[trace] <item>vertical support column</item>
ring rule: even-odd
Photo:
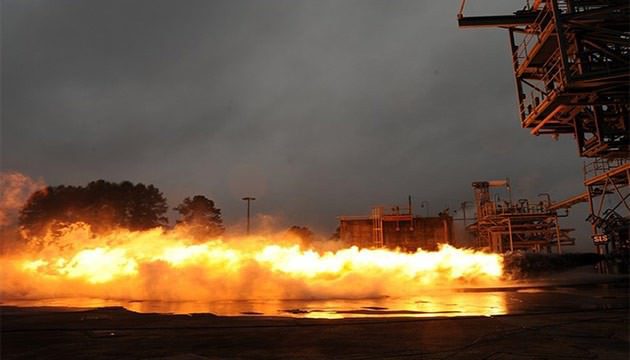
[[[557,214],[556,214],[554,218],[555,222],[556,236],[557,244],[557,248],[558,254],[562,254],[561,244],[560,239],[561,234],[560,230],[558,217]]]
[[[514,249],[513,246],[513,238],[511,218],[509,216],[508,219],[508,226],[509,236],[510,246],[510,250],[512,253]]]
[[[587,185],[587,191],[588,197],[589,209],[591,216],[596,216],[595,214],[593,200],[592,187]],[[597,265],[599,273],[607,273],[607,267],[606,260],[600,260]],[[596,253],[601,256],[601,255],[605,255],[602,245],[596,244]],[[598,233],[597,227],[593,221],[591,222],[592,235],[597,235]],[[585,176],[586,178],[586,171]]]
[[[594,126],[595,124],[594,133],[595,138],[596,137],[597,141],[597,145],[602,145],[604,140],[603,135],[602,126],[605,124],[603,120],[603,115],[601,106],[597,105],[593,106],[592,105],[594,120]]]
[[[570,71],[567,52],[568,46],[562,22],[560,10],[558,6],[558,0],[548,0],[546,6],[550,6],[552,13],[557,36],[558,46],[560,51],[562,67],[562,71],[563,89],[570,81]]]
[[[509,32],[510,48],[512,57],[514,76],[516,88],[517,96],[519,111],[519,116],[521,123],[522,127],[527,116],[525,113],[525,106],[524,101],[525,95],[523,94],[523,90],[519,75],[518,74],[518,56],[517,54],[518,48],[515,43],[514,34],[514,29],[510,27]]]

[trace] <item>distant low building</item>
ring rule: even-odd
[[[370,216],[339,216],[340,226],[340,240],[348,245],[355,245],[362,248],[398,248],[402,250],[414,252],[418,249],[431,250],[437,250],[439,243],[447,244],[451,243],[453,218],[446,213],[436,217],[423,217],[414,215],[408,208],[403,214],[398,207],[394,208],[387,214],[383,207],[374,207]]]

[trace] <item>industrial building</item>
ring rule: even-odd
[[[373,208],[370,216],[343,216],[339,217],[340,240],[348,245],[353,245],[363,248],[379,248],[384,247],[392,249],[400,249],[404,251],[415,251],[420,248],[426,250],[437,250],[440,243],[448,244],[452,242],[452,236],[453,218],[445,212],[436,217],[414,215],[410,202],[408,208],[378,206]]]
[[[547,210],[567,209],[580,202],[588,202],[590,213],[588,217],[592,230],[592,239],[599,253],[613,256],[628,267],[630,243],[630,124],[630,2],[623,0],[596,1],[592,0],[535,0],[525,2],[524,7],[509,15],[487,16],[464,16],[465,0],[461,5],[458,17],[459,26],[463,28],[492,27],[508,29],[520,124],[534,135],[546,134],[555,137],[568,134],[575,138],[579,156],[585,158],[583,185],[585,192],[548,206]],[[606,273],[606,263],[599,268]]]
[[[509,180],[501,180],[473,182],[477,220],[466,228],[475,235],[477,240],[477,247],[499,253],[509,251],[522,250],[538,252],[542,251],[551,252],[553,248],[558,253],[562,253],[563,246],[574,245],[575,240],[568,235],[574,229],[561,229],[558,221],[559,215],[557,210],[550,209],[551,202],[548,194],[540,194],[547,197],[535,200],[521,199],[513,201]],[[498,190],[503,190],[504,198],[501,198]]]

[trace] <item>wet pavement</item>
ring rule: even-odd
[[[246,359],[317,359],[321,358],[372,359],[628,359],[630,355],[629,284],[627,276],[596,276],[588,275],[515,282],[496,288],[465,288],[454,291],[432,292],[414,297],[334,300],[262,300],[173,303],[92,299],[56,299],[13,302],[4,298],[1,313],[1,359],[169,359],[173,360],[241,358]],[[112,306],[103,308],[83,308],[103,305]]]
[[[577,310],[592,310],[624,307],[628,305],[628,276],[605,276],[589,273],[582,274],[578,272],[556,278],[509,282],[500,287],[488,288],[465,288],[446,290],[432,290],[418,296],[398,298],[392,297],[384,297],[364,299],[302,299],[280,300],[257,299],[216,301],[186,301],[170,302],[143,300],[100,299],[70,298],[22,300],[3,299],[1,304],[7,306],[32,307],[63,307],[67,309],[83,310],[91,308],[119,306],[134,312],[147,313],[182,314],[207,313],[224,316],[278,316],[302,318],[326,318],[330,319],[360,317],[445,317],[468,316],[489,316]]]

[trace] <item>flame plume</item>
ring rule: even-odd
[[[477,252],[445,245],[435,252],[419,250],[414,254],[382,249],[343,248],[333,251],[319,251],[303,248],[296,239],[288,235],[223,238],[211,239],[202,243],[192,243],[184,231],[156,229],[139,232],[118,230],[105,235],[94,235],[86,224],[74,224],[59,237],[40,239],[41,248],[3,257],[4,273],[0,295],[4,298],[23,299],[78,297],[94,297],[111,299],[178,300],[269,299],[319,299],[332,298],[343,299],[385,296],[413,296],[421,294],[428,289],[440,289],[474,285],[487,285],[499,281],[502,275],[502,259],[499,255]]]

